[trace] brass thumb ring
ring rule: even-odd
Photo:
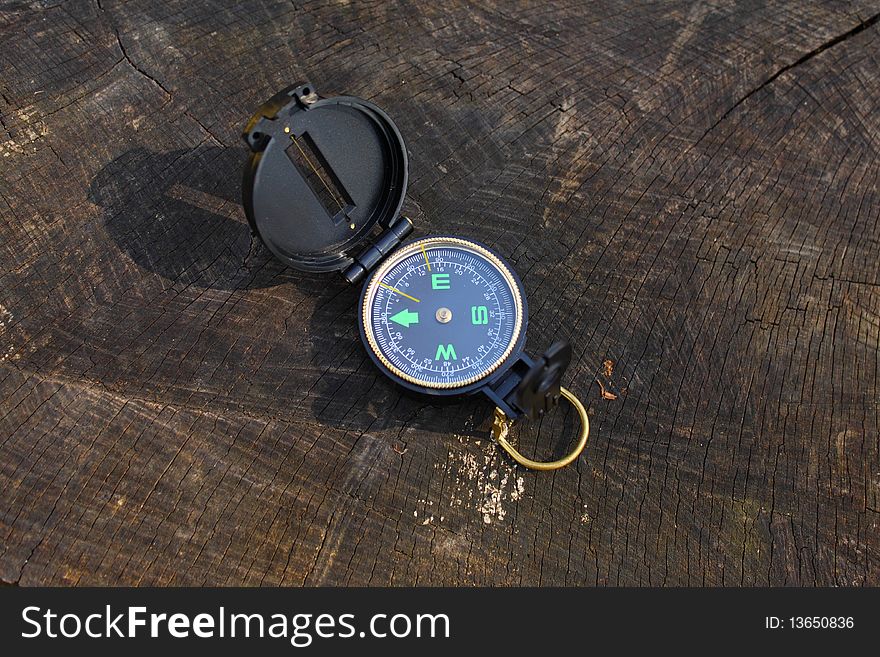
[[[506,438],[507,421],[506,416],[501,409],[496,408],[495,415],[495,422],[493,426],[493,436],[498,444],[519,464],[529,469],[545,471],[559,469],[573,462],[585,448],[589,433],[589,420],[586,410],[578,398],[566,388],[560,388],[561,395],[571,403],[577,411],[581,421],[581,432],[577,444],[572,452],[560,459],[549,462],[534,461],[522,455]]]

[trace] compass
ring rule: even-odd
[[[291,267],[305,271],[340,272],[348,283],[362,285],[358,316],[359,331],[367,352],[382,373],[410,392],[435,399],[481,394],[496,404],[493,438],[522,466],[544,470],[558,468],[575,460],[586,444],[589,424],[583,405],[560,382],[572,356],[568,342],[556,342],[535,360],[524,351],[528,321],[526,296],[520,278],[496,251],[470,238],[442,234],[406,242],[413,229],[412,221],[400,214],[408,178],[406,150],[399,130],[381,108],[352,96],[320,97],[311,83],[303,82],[287,87],[262,105],[249,121],[242,135],[252,152],[245,169],[242,200],[252,230],[275,256]],[[511,421],[539,417],[565,399],[573,403],[581,419],[582,430],[575,450],[563,458],[549,463],[532,461],[519,453],[505,438]]]
[[[483,245],[461,238],[438,236],[415,241],[396,251],[371,275],[363,289],[360,317],[362,335],[377,365],[389,376],[420,389],[457,394],[490,375],[500,367],[524,338],[525,299],[520,281],[499,256]]]

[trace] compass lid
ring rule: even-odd
[[[276,256],[292,267],[308,271],[344,270],[355,262],[354,250],[365,245],[376,226],[388,229],[398,218],[405,194],[408,177],[406,150],[400,132],[388,116],[376,106],[359,98],[344,96],[321,98],[308,81],[285,88],[261,106],[247,124],[243,136],[252,152],[245,170],[243,185],[243,202],[248,220],[253,230]]]

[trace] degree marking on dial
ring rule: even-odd
[[[381,281],[379,281],[378,284],[383,287],[390,290],[398,293],[405,297],[410,299],[415,302],[420,302],[420,300],[396,288]]]
[[[427,253],[423,244],[421,244],[420,247],[426,263],[428,271],[430,272],[431,271],[431,267],[430,262],[428,258]]]

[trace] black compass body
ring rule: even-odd
[[[244,171],[243,200],[250,226],[270,250],[289,266],[306,271],[340,271],[350,284],[362,283],[358,321],[361,338],[370,357],[386,376],[409,391],[437,398],[484,393],[510,418],[539,415],[559,403],[561,375],[571,358],[568,343],[556,343],[536,361],[524,353],[527,324],[527,303],[520,278],[498,253],[468,236],[434,235],[403,243],[414,227],[408,218],[399,215],[408,179],[406,150],[400,133],[387,114],[367,101],[347,96],[321,98],[310,83],[299,83],[284,90],[262,105],[246,126],[243,137],[253,152]]]

